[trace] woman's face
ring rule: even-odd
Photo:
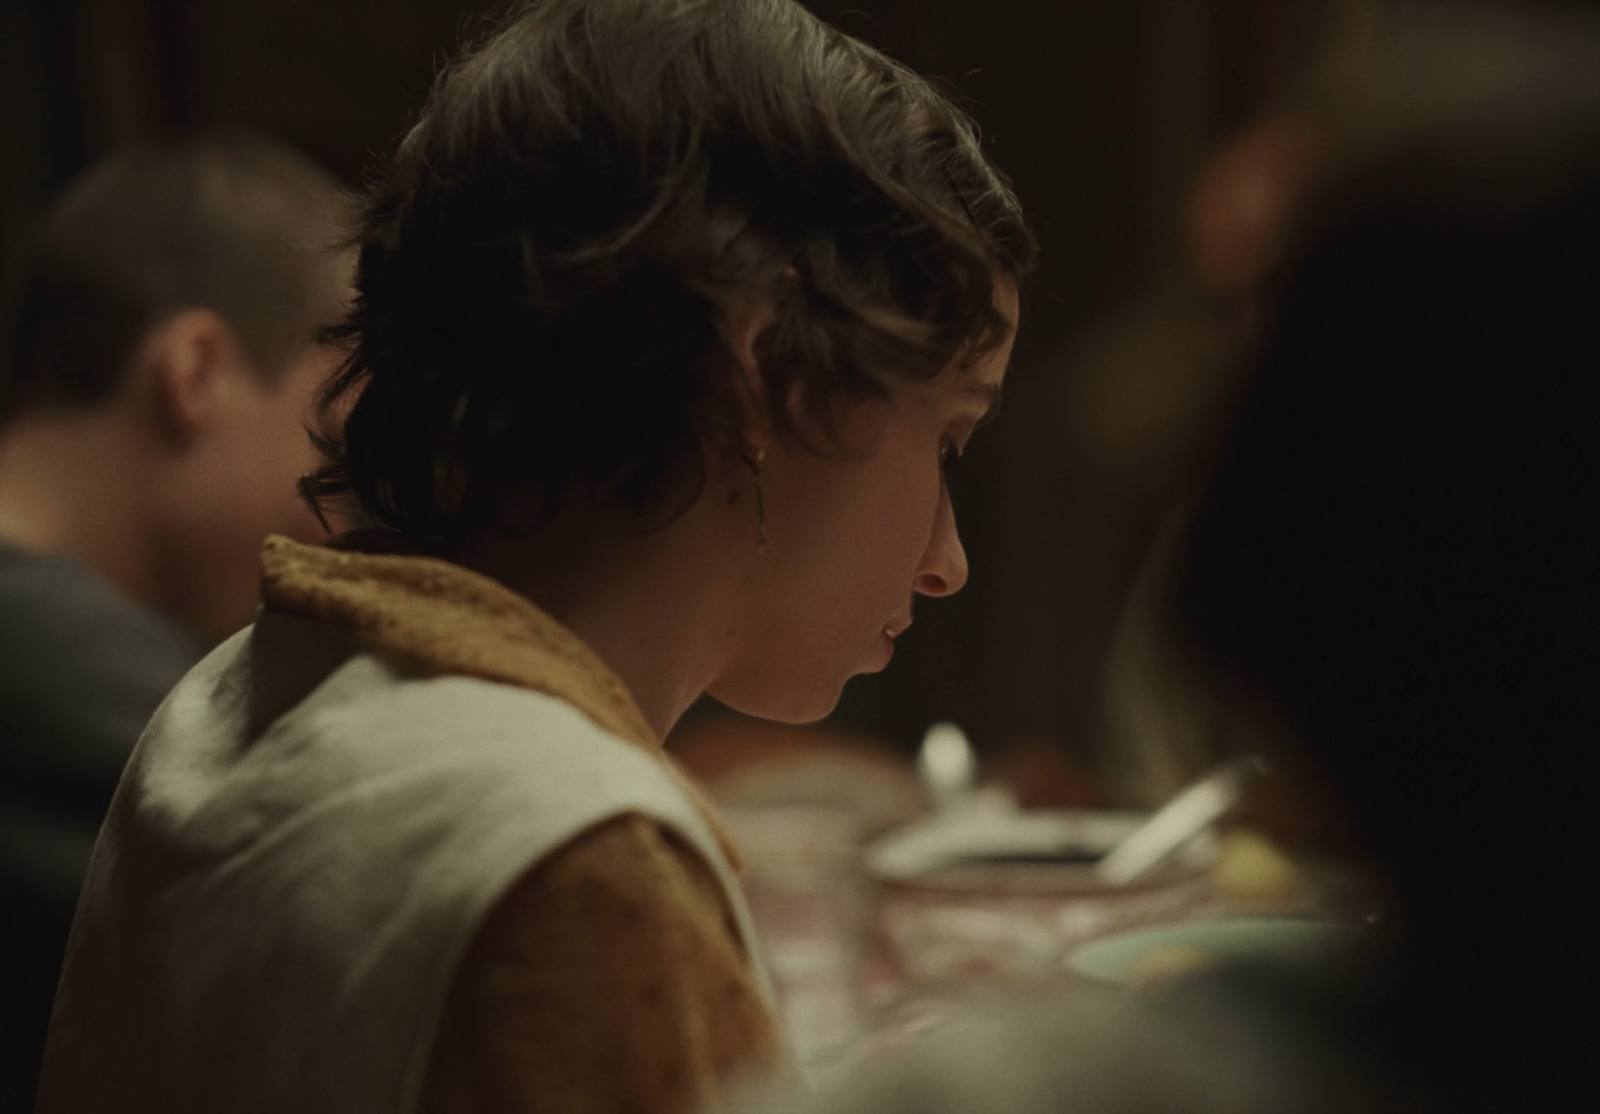
[[[996,349],[967,367],[953,366],[934,380],[900,389],[890,401],[854,405],[840,424],[841,441],[851,451],[823,455],[798,445],[770,444],[762,468],[768,541],[758,553],[756,511],[746,503],[750,556],[726,667],[709,691],[722,702],[754,716],[803,723],[831,713],[848,678],[884,668],[893,656],[894,640],[912,623],[914,595],[945,596],[960,590],[969,573],[944,478],[944,458],[962,453],[977,426],[995,405],[1012,350],[1010,334]],[[997,293],[998,304],[1013,329],[1018,315],[1016,285],[1003,281]]]

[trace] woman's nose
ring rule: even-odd
[[[960,539],[948,492],[942,492],[930,540],[914,579],[915,592],[931,597],[948,596],[960,590],[967,580],[969,570],[966,555]]]

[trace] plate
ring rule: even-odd
[[[1217,962],[1262,962],[1275,965],[1296,966],[1312,964],[1351,946],[1360,930],[1332,922],[1305,918],[1255,917],[1201,919],[1133,930],[1102,938],[1076,948],[1068,957],[1067,966],[1072,972],[1099,981],[1124,985],[1135,966],[1162,953],[1201,954]]]
[[[865,864],[869,874],[881,881],[909,881],[947,868],[979,864],[1045,868],[1074,867],[1087,877],[1093,864],[1147,818],[1149,813],[1117,810],[1019,810],[1001,803],[977,802],[970,806],[936,814],[881,837],[866,849]],[[1215,850],[1215,839],[1208,831],[1179,853],[1178,862],[1191,868],[1207,865]]]

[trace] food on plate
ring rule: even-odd
[[[1194,973],[1214,965],[1218,960],[1214,954],[1189,944],[1172,944],[1154,948],[1131,963],[1125,972],[1124,981],[1128,987],[1137,988],[1151,985]]]
[[[1300,878],[1295,866],[1286,854],[1268,839],[1252,831],[1241,829],[1223,834],[1211,873],[1213,885],[1224,897],[1247,901],[1275,901],[1293,899],[1300,892]]]

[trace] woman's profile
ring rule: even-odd
[[[783,0],[549,0],[524,6],[442,74],[427,106],[387,163],[359,224],[356,299],[339,328],[351,356],[325,392],[325,464],[303,488],[362,527],[321,548],[270,539],[262,555],[262,612],[182,681],[152,722],[130,764],[97,847],[56,1002],[39,1110],[267,1111],[674,1110],[716,1105],[731,1074],[782,1066],[783,1054],[732,863],[715,819],[665,761],[660,741],[702,693],[763,718],[806,722],[828,714],[849,677],[885,667],[917,597],[954,593],[968,573],[941,470],[998,401],[1032,243],[1012,191],[982,153],[967,117],[922,79]]]

